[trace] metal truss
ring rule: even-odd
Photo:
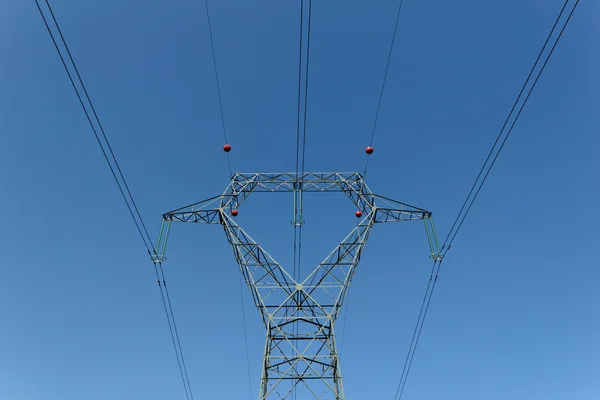
[[[431,212],[372,193],[359,173],[239,173],[235,174],[223,194],[164,214],[158,242],[153,257],[155,262],[163,262],[171,222],[190,222],[222,225],[236,260],[266,329],[266,336],[259,399],[291,399],[295,387],[303,387],[317,399],[345,399],[334,331],[334,327],[371,230],[376,223],[424,220],[432,258],[440,259],[441,255],[431,216]],[[244,231],[231,216],[231,211],[238,209],[249,195],[254,192],[343,192],[362,213],[358,224],[322,262],[304,278],[296,279]]]

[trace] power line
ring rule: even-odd
[[[222,99],[222,95],[218,71],[214,41],[210,14],[208,0],[205,0],[205,6],[208,25],[212,56],[218,95],[219,105],[224,139],[226,144],[228,141],[224,113],[224,109]],[[245,352],[249,385],[250,397],[252,399],[252,386],[250,372],[250,364],[248,348],[247,329],[245,314],[245,307],[243,299],[243,289],[241,285],[241,279],[240,281],[240,295],[243,324],[243,331],[245,347]],[[229,176],[233,177],[230,154],[228,151],[226,154],[228,164]]]
[[[296,141],[296,157],[295,170],[297,180],[300,166],[300,151],[301,147],[300,143],[301,131],[302,83],[303,49],[304,25],[304,0],[300,0],[300,7],[299,43],[298,79],[297,100],[297,118]],[[293,222],[294,226],[293,241],[293,277],[295,281],[299,281],[300,269],[298,258],[299,251],[298,247],[298,233],[299,231],[298,224],[302,225],[302,213],[299,214],[298,203],[299,198],[297,190],[302,191],[302,185],[294,192],[294,211]],[[296,386],[296,382],[292,379],[292,400],[296,400],[297,395]],[[293,321],[292,328],[294,334],[297,334],[297,324]],[[296,297],[296,303],[300,302],[299,293]],[[286,316],[288,311],[286,308]]]
[[[45,1],[47,7],[60,38],[61,42],[65,49],[80,86],[83,90],[83,97],[74,79],[74,75],[69,68],[52,30],[38,0],[34,0],[52,41],[75,92],[77,97],[100,148],[113,177],[147,251],[151,257],[154,253],[154,245],[132,194],[107,137],[97,113],[65,39],[49,1]],[[181,344],[175,323],[170,297],[166,285],[166,281],[161,264],[162,285],[155,262],[155,270],[174,348],[187,399],[193,399],[187,371],[184,359]],[[90,111],[83,100],[84,96],[89,106]],[[93,123],[92,114],[98,127]],[[106,144],[106,148],[102,141],[101,136]],[[163,285],[165,289],[163,294]]]
[[[301,146],[300,142],[301,134],[301,126],[302,88],[303,44],[304,8],[304,0],[301,0],[300,5],[299,43],[298,79],[297,98],[297,116],[296,139],[295,173],[297,178],[300,168],[300,153]],[[294,191],[294,213],[293,220],[294,228],[293,251],[293,276],[296,281],[297,279],[297,248],[298,232],[297,225],[299,216],[298,213],[297,195]]]
[[[297,106],[296,149],[295,175],[297,179],[300,171],[299,185],[294,192],[294,218],[293,222],[294,226],[293,251],[293,276],[295,281],[300,281],[301,268],[303,199],[303,178],[305,170],[306,136],[307,132],[307,118],[309,75],[310,47],[311,31],[312,9],[312,0],[308,0],[307,36],[306,51],[306,65],[304,69],[304,101],[302,104],[302,90],[304,38],[304,13],[305,5],[304,0],[300,0],[299,46]],[[296,382],[292,380],[292,400],[297,398]],[[293,324],[293,330],[296,335],[298,334],[298,327],[295,321]],[[300,293],[295,302],[300,303]]]
[[[439,268],[441,265],[441,260],[439,263],[436,259],[433,264],[427,286],[425,290],[418,317],[415,326],[408,351],[405,360],[399,384],[395,395],[395,399],[400,399],[403,393],[414,356],[424,322],[435,286],[439,272]]]
[[[185,378],[190,395],[190,399],[193,400],[193,396],[189,379],[187,368],[185,361],[184,356],[176,323],[173,310],[171,301],[162,265],[162,261],[159,264],[161,276],[163,281],[163,285],[165,292],[170,313],[177,343],[181,357],[181,361]]]
[[[397,30],[399,25],[399,21],[404,0],[400,0],[399,4],[390,46],[383,79],[380,92],[373,126],[369,143],[370,148],[372,146],[376,130],[379,115],[381,106],[389,68],[392,55],[394,47]],[[367,154],[366,158],[363,176],[365,176],[367,171],[368,163],[370,158]]]
[[[141,225],[150,244],[154,247],[150,236],[134,199],[114,153],[100,120],[94,107],[86,87],[81,77],[78,69],[58,23],[52,8],[48,0],[46,0],[46,3],[58,32],[66,50],[69,58],[73,66],[80,83],[93,114],[98,124],[99,129],[109,151],[129,197],[137,215]]]
[[[523,86],[490,152],[452,226],[442,246],[443,256],[450,250],[451,246],[472,206],[514,127],[549,60],[553,53],[579,2],[577,0],[572,8],[544,62],[537,73],[536,77],[519,109],[490,165],[487,164],[507,125],[539,62],[570,0],[566,0]],[[415,327],[396,394],[395,399],[401,400],[414,357],[437,281],[443,260],[435,260]],[[471,197],[480,178],[487,167],[487,170],[472,198]],[[469,204],[464,213],[465,207]],[[460,221],[456,228],[456,223]]]
[[[312,5],[312,0],[309,0],[308,20],[307,35],[307,46],[306,61],[305,78],[304,101],[303,131],[302,150],[302,175],[304,175],[305,167],[306,136],[307,126],[307,109],[308,105],[309,83],[310,50],[311,39]]]
[[[305,78],[304,101],[303,130],[301,167],[300,188],[300,218],[302,218],[303,212],[303,189],[302,191],[303,178],[305,171],[306,132],[307,118],[309,71],[311,32],[312,8],[312,0],[309,0],[307,39],[307,50],[306,61]],[[302,228],[303,224],[301,220],[298,231],[298,274],[300,273],[301,263],[302,237]],[[300,279],[299,275],[296,279]]]
[[[213,63],[214,69],[217,88],[220,111],[221,119],[222,126],[225,143],[228,143],[223,106],[221,90],[219,77],[217,65],[215,49],[211,21],[208,3],[208,0],[205,0],[205,5],[208,24],[209,31],[209,35],[211,46]],[[226,153],[230,177],[233,176],[230,157],[229,153]]]
[[[304,0],[301,0],[300,5],[300,14],[299,37],[299,51],[298,74],[297,104],[297,116],[296,139],[296,156],[295,171],[297,175],[299,171],[300,161],[300,153],[301,115],[301,108],[302,104],[301,99],[302,78],[303,42],[304,8]]]
[[[568,16],[568,17],[553,45],[527,94],[524,101],[520,105],[519,110],[501,144],[490,165],[488,163],[506,128],[541,58],[564,12],[569,0],[566,0],[548,36],[515,101],[487,157],[480,170],[478,175],[471,188],[444,242],[444,246],[451,246],[463,223],[496,161],[524,108],[539,79],[555,49],[580,0],[576,1]],[[478,184],[480,185],[472,198],[470,197]],[[481,176],[486,169],[488,169],[480,183]],[[463,215],[463,212],[468,202],[468,207]],[[456,225],[460,218],[460,222],[457,228]],[[452,234],[452,240],[448,241]]]
[[[183,356],[180,356],[178,346],[177,344],[180,343],[175,336],[176,332],[173,328],[174,322],[173,324],[171,320],[171,316],[167,307],[167,303],[165,298],[165,294],[163,290],[163,283],[166,290],[166,282],[161,283],[161,279],[158,270],[157,264],[160,264],[160,268],[162,273],[162,263],[155,263],[154,267],[161,295],[163,306],[167,320],[170,333],[179,368],[180,374],[184,388],[186,399],[190,400],[194,398],[191,395],[191,387],[189,390],[189,381],[187,373],[182,366]],[[163,277],[164,280],[164,274]],[[169,303],[170,306],[170,300]]]
[[[39,0],[35,0],[36,4],[41,16],[59,56],[63,66],[74,89],[80,104],[90,125],[113,177],[124,200],[138,232],[143,241],[144,245],[148,251],[154,246],[137,209],[135,213],[125,193],[125,191],[110,160],[107,152],[102,143],[99,132],[92,121],[90,113],[87,109],[71,72],[67,66],[66,62],[53,33],[38,1]],[[51,7],[47,0],[46,2],[56,25],[57,27],[72,64],[75,66],[75,64],[65,40],[61,32]],[[91,102],[76,66],[75,71],[89,103]],[[124,183],[125,180],[119,167],[117,169]],[[107,139],[102,130],[100,131],[102,135],[108,143]],[[110,149],[111,156],[115,161],[114,153]],[[97,121],[99,120],[95,111],[93,113]],[[136,212],[140,222],[136,219]],[[128,196],[132,197],[130,191]],[[146,236],[144,235],[143,230],[145,230]],[[130,189],[126,186],[127,191]]]
[[[306,65],[305,72],[304,104],[303,127],[301,172],[300,185],[300,218],[303,219],[303,180],[305,169],[306,136],[307,128],[307,117],[309,78],[310,47],[311,39],[312,4],[312,0],[309,0],[308,11],[307,43]],[[302,243],[302,233],[303,221],[300,221],[300,224],[298,228],[298,264],[297,281],[301,281],[301,265]],[[297,400],[297,387],[295,384],[293,395],[294,400]],[[298,335],[298,326],[296,325],[295,330]]]

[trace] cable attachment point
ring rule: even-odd
[[[444,256],[444,254],[440,253],[436,254],[431,254],[430,256],[433,260],[437,262],[441,262],[443,260]]]
[[[166,260],[166,257],[164,256],[160,256],[155,254],[151,256],[152,261],[156,264],[157,263],[161,263]]]

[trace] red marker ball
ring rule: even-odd
[[[231,215],[235,217],[236,216],[238,215],[238,210],[236,209],[234,209],[231,211]]]
[[[365,152],[368,154],[372,154],[374,150],[374,148],[370,146],[368,147],[366,147]]]
[[[355,212],[355,216],[358,218],[359,218],[364,214],[359,210]]]
[[[225,144],[223,147],[223,150],[226,152],[230,152],[231,150],[231,146],[229,144]]]

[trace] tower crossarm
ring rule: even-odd
[[[222,224],[221,211],[222,209],[220,205],[226,195],[220,195],[183,207],[168,212],[162,215],[164,220],[179,222],[188,222],[212,224]]]
[[[356,186],[365,185],[361,174],[357,172],[306,172],[302,174],[290,172],[283,172],[281,173],[236,173],[224,193],[232,195],[248,192],[292,192],[298,189],[298,185],[301,184],[304,191],[309,192],[340,192],[344,190],[345,185]]]
[[[430,248],[432,258],[439,261],[443,258],[434,225],[431,212],[426,210],[379,195],[373,193],[374,205],[374,223],[399,222],[417,220],[423,220]]]
[[[421,220],[431,218],[432,214],[431,212],[426,210],[379,195],[373,193],[372,197],[376,203],[375,223],[395,222],[415,220]]]

